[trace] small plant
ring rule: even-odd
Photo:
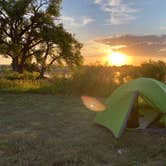
[[[8,71],[7,71],[2,74],[2,78],[4,78],[8,80],[35,80],[39,75],[39,73],[37,72],[31,72],[33,73],[29,72],[25,71],[25,72],[21,74],[16,72]]]

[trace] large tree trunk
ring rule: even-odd
[[[17,57],[12,59],[12,65],[11,63],[12,69],[13,71],[18,72],[18,58]]]
[[[40,74],[38,78],[38,79],[42,79],[45,78],[44,73],[45,75],[46,67],[43,67],[43,65],[40,71]]]
[[[25,66],[25,60],[23,60],[25,59],[21,60],[20,64],[18,61],[18,56],[17,58],[13,58],[12,61],[12,65],[11,63],[12,69],[12,70],[19,73],[23,73]]]
[[[23,64],[19,64],[17,68],[17,72],[21,74],[22,72],[23,74],[24,69],[24,65]]]
[[[17,72],[19,73],[23,73],[24,72],[26,59],[25,56],[22,55],[21,58],[22,56],[20,64],[18,65]]]

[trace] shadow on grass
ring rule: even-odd
[[[1,94],[0,97],[1,101],[0,106],[0,165],[5,166],[75,166],[101,166],[142,165],[164,165],[166,161],[165,157],[166,153],[165,148],[165,143],[166,135],[160,134],[155,134],[131,132],[125,132],[119,140],[114,139],[110,131],[93,123],[95,113],[87,110],[83,106],[79,97],[64,96],[58,95],[54,96],[54,95],[15,94]]]

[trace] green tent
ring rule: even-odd
[[[163,83],[154,79],[146,78],[139,78],[137,79],[129,81],[126,85],[125,83],[112,93],[110,97],[106,100],[105,104],[107,108],[105,111],[97,113],[95,120],[95,122],[106,127],[111,130],[115,137],[118,138],[120,137],[126,126],[128,119],[133,107],[136,100],[139,95],[147,102],[157,110],[162,113],[166,114],[166,85]]]

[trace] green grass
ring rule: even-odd
[[[85,109],[79,97],[73,97],[57,95],[25,94],[1,94],[0,95],[0,166],[125,166],[154,166],[162,166],[166,165],[166,141],[166,135],[160,134],[153,134],[133,132],[126,131],[118,141],[112,136],[111,132],[104,128],[93,123],[95,113]],[[122,151],[122,154],[117,153]]]
[[[52,94],[75,95],[85,95],[105,97],[109,96],[114,90],[122,84],[126,83],[130,80],[135,79],[141,77],[145,77],[154,78],[160,81],[165,82],[166,74],[166,64],[160,61],[156,62],[151,61],[140,66],[123,66],[119,67],[111,66],[83,66],[70,69],[70,71],[66,73],[59,72],[50,72],[50,78],[42,80],[36,80],[39,73],[33,72],[34,73],[24,72],[23,74],[19,74],[8,70],[0,71],[0,92],[17,93],[25,93]]]

